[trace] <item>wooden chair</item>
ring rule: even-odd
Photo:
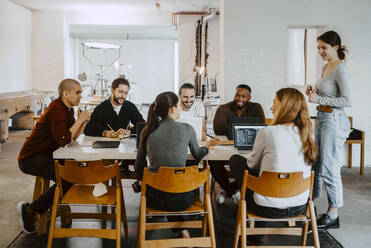
[[[35,200],[39,198],[42,194],[46,193],[49,188],[50,182],[49,180],[39,176],[36,176],[35,179],[34,189],[33,196],[33,200]],[[50,212],[49,210],[42,214],[36,214],[35,217],[37,225],[37,234],[40,236],[47,233],[47,224],[50,217]]]
[[[121,247],[121,222],[123,220],[126,243],[130,242],[129,241],[126,212],[118,163],[116,160],[113,165],[105,166],[101,160],[95,161],[74,161],[66,160],[64,165],[60,165],[56,160],[55,165],[57,186],[54,197],[48,241],[48,248],[52,246],[52,238],[79,237],[96,237],[116,240],[116,247]],[[57,210],[64,206],[70,205],[95,205],[104,207],[111,206],[117,207],[115,213],[108,214],[104,211],[101,213],[82,213],[70,212],[68,213],[61,211],[61,217],[75,219],[99,219],[103,220],[110,219],[116,220],[115,229],[92,229],[70,228],[55,228]],[[93,197],[94,186],[90,185],[108,181],[110,179],[116,182],[113,186],[107,186],[108,193],[100,197]],[[61,178],[74,184],[67,192],[63,192],[61,185]]]
[[[361,130],[358,130],[361,132],[361,136],[360,139],[349,139],[349,136],[348,138],[345,142],[345,144],[348,144],[348,168],[352,168],[352,145],[355,144],[360,144],[360,174],[363,175],[364,175],[364,160],[365,132]],[[350,123],[351,128],[353,128],[353,118],[352,116],[348,116]],[[310,118],[315,120],[314,128],[316,129],[317,127],[317,117],[312,117]]]
[[[212,210],[209,189],[209,174],[210,176],[209,166],[200,172],[197,165],[182,168],[164,167],[160,167],[157,173],[153,173],[147,170],[147,168],[144,169],[142,187],[139,218],[138,239],[137,245],[141,248],[148,247],[154,248],[157,247],[186,247],[190,246],[205,247],[216,247]],[[147,208],[146,203],[146,189],[147,185],[164,192],[177,193],[189,192],[204,185],[204,204],[198,198],[191,207],[183,211],[179,211],[169,212]],[[146,240],[145,235],[147,230],[162,229],[168,229],[170,228],[202,228],[202,233],[203,237],[184,238],[180,238],[156,240]],[[172,222],[152,223],[146,223],[146,217],[159,216],[166,216],[168,215],[203,215],[203,220],[197,221]],[[209,227],[209,236],[206,236],[207,226]]]
[[[36,175],[35,179],[33,197],[33,201],[39,198],[42,194],[46,193],[49,188],[50,184],[50,180],[44,178]],[[35,217],[37,225],[37,234],[40,236],[47,233],[47,225],[48,221],[50,218],[50,210],[49,210],[44,213],[40,215],[41,214],[36,214]],[[35,126],[37,122],[40,117],[39,115],[35,116],[32,116],[33,120],[33,125]]]
[[[364,148],[365,132],[360,130],[361,134],[361,135],[360,139],[350,139],[348,138],[344,143],[349,145],[348,150],[348,168],[352,168],[352,145],[355,144],[360,144],[360,174],[363,175],[364,175]],[[349,117],[351,128],[353,128],[353,118],[354,117],[350,116]]]
[[[303,172],[286,173],[282,173],[263,171],[259,178],[249,175],[247,170],[244,174],[243,184],[241,190],[241,196],[239,204],[235,229],[234,244],[234,248],[237,248],[240,235],[241,237],[241,247],[246,247],[246,235],[261,235],[265,234],[302,236],[301,245],[307,247],[312,247],[314,246],[306,246],[307,233],[309,224],[311,222],[314,244],[315,247],[320,247],[316,219],[313,202],[311,197],[313,185],[314,173],[312,172],[310,177],[303,178]],[[306,209],[304,214],[294,217],[279,219],[272,219],[259,216],[252,213],[247,208],[245,198],[246,188],[248,188],[255,192],[265,196],[281,198],[292,197],[300,194],[309,189],[309,196]],[[285,221],[292,225],[297,221],[304,222],[302,227],[266,228],[255,228],[254,225],[255,221]],[[245,226],[249,220],[249,227]],[[271,247],[283,247],[281,246],[268,246]]]
[[[271,125],[271,124],[273,121],[273,119],[271,118],[266,118],[265,121],[266,126],[267,125]]]

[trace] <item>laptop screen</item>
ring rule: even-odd
[[[251,150],[253,147],[255,140],[257,134],[260,129],[266,126],[266,125],[237,124],[233,124],[234,142],[234,146],[239,149],[246,149]]]
[[[232,129],[233,124],[239,123],[250,124],[263,124],[265,123],[260,123],[260,119],[257,117],[231,117],[229,121],[228,122],[228,132],[227,136],[229,140],[232,140],[234,136],[233,135],[233,127]]]

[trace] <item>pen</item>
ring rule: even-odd
[[[112,127],[107,123],[107,126],[113,131],[114,131]]]
[[[215,138],[215,137],[208,134],[206,135],[211,138]]]

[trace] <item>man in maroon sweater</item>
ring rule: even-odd
[[[50,180],[56,181],[55,174],[54,163],[52,155],[55,150],[68,144],[73,140],[77,139],[84,129],[86,124],[90,117],[88,111],[79,112],[77,120],[75,122],[73,106],[77,106],[80,102],[82,90],[80,84],[76,80],[70,79],[66,79],[59,83],[58,90],[59,97],[50,104],[42,115],[33,129],[30,136],[26,140],[20,151],[18,158],[19,169],[24,173],[36,176],[40,176]],[[17,209],[21,226],[25,233],[33,233],[35,230],[35,224],[34,219],[35,213],[42,214],[52,206],[56,183],[49,190],[31,203],[22,202],[18,203]],[[65,192],[73,185],[63,180],[63,191]]]
[[[241,84],[237,86],[234,98],[234,100],[228,103],[219,106],[216,111],[213,122],[213,127],[215,135],[220,135],[227,136],[229,131],[230,122],[232,118],[241,117],[252,117],[256,118],[258,123],[263,124],[265,123],[265,117],[264,112],[262,107],[259,103],[251,102],[251,89],[247,84]],[[229,181],[226,170],[224,166],[229,161],[210,161],[210,170],[212,175],[224,191],[225,191],[226,195],[218,195],[216,200],[220,203],[223,203],[226,196],[229,197],[233,196],[239,190],[239,186],[235,182],[231,183]]]

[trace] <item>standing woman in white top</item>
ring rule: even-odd
[[[350,128],[349,120],[344,111],[344,107],[351,107],[351,98],[349,74],[347,66],[342,62],[345,58],[345,48],[341,43],[341,38],[335,31],[328,31],[317,38],[319,53],[323,59],[328,62],[323,68],[321,78],[315,83],[315,88],[308,86],[306,92],[309,98],[309,102],[318,104],[316,139],[317,147],[319,151],[319,157],[314,167],[315,171],[315,176],[313,194],[313,199],[320,198],[322,190],[322,179],[323,179],[328,198],[328,208],[327,213],[322,215],[317,223],[319,228],[339,228],[338,208],[343,206],[343,193],[341,177],[342,153],[343,145],[349,134]]]
[[[309,177],[311,173],[311,167],[314,163],[316,158],[316,146],[313,137],[313,129],[308,112],[307,105],[303,94],[299,91],[293,88],[284,88],[277,91],[276,96],[273,101],[273,105],[271,108],[273,116],[272,126],[268,126],[259,130],[256,137],[252,152],[243,157],[239,155],[233,155],[230,159],[230,166],[232,175],[236,180],[237,184],[241,187],[243,178],[245,168],[254,175],[259,176],[263,171],[284,172],[294,172],[303,171],[303,177]],[[286,198],[276,198],[264,196],[250,191],[246,196],[247,205],[249,209],[259,215],[269,218],[279,218],[295,216],[300,214],[305,211],[307,200],[309,195],[309,191],[294,197]]]

